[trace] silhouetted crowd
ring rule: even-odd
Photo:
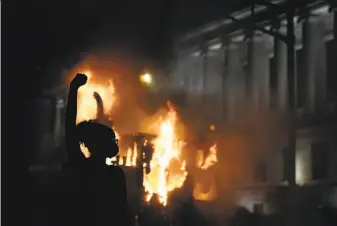
[[[107,157],[111,158],[117,155],[119,151],[118,143],[114,131],[107,125],[106,120],[102,120],[103,104],[98,94],[94,94],[99,105],[97,116],[100,120],[94,119],[76,124],[77,112],[77,101],[78,89],[87,83],[87,76],[83,74],[77,74],[70,84],[66,115],[66,143],[68,162],[63,169],[66,176],[66,186],[70,187],[65,189],[63,196],[67,198],[58,200],[59,196],[55,196],[53,203],[59,203],[54,208],[53,222],[42,225],[61,225],[102,226],[112,225],[125,226],[129,225],[152,226],[213,226],[217,225],[240,226],[272,226],[285,225],[280,216],[276,215],[267,216],[260,214],[251,213],[243,208],[239,208],[225,221],[217,222],[213,219],[208,218],[197,208],[193,199],[189,199],[177,207],[178,212],[168,214],[166,209],[159,202],[159,198],[154,195],[149,204],[140,205],[138,210],[131,214],[127,205],[127,192],[125,175],[122,169],[117,166],[109,166],[105,163]],[[324,207],[318,211],[321,225],[337,225],[336,214],[331,208]],[[141,157],[137,165],[143,166],[146,162],[146,173],[150,172],[149,164],[153,153],[153,148],[149,143],[141,148]],[[139,178],[138,185],[142,185],[143,167],[137,171]],[[89,153],[84,156],[79,145],[86,147]],[[40,214],[46,212],[41,207]],[[140,142],[146,143],[145,139]]]

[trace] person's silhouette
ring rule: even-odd
[[[85,84],[87,80],[86,74],[77,74],[72,81],[70,86],[66,114],[66,135],[68,159],[70,168],[80,176],[80,187],[77,193],[80,197],[81,201],[77,200],[78,204],[78,209],[74,211],[74,218],[80,218],[75,213],[81,212],[82,220],[78,219],[78,223],[84,223],[88,225],[108,225],[118,221],[118,225],[126,225],[127,219],[126,185],[124,172],[118,167],[114,167],[106,165],[106,158],[117,156],[119,149],[114,131],[110,128],[94,121],[84,121],[76,125],[77,107],[77,95],[79,87]],[[80,144],[84,145],[88,150],[91,155],[84,155],[81,150]]]

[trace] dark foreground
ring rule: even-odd
[[[22,222],[32,222],[28,225],[37,226],[59,226],[69,225],[69,215],[67,214],[73,210],[68,201],[72,192],[77,189],[76,183],[69,174],[65,173],[60,167],[52,169],[37,169],[31,170],[28,177],[29,185],[25,193],[28,195],[29,205],[24,207],[25,215],[18,214],[14,220]],[[154,210],[149,210],[149,213],[141,215],[141,207],[139,203],[140,193],[137,194],[137,185],[132,183],[136,181],[136,178],[132,178],[133,173],[126,172],[127,179],[130,225],[151,226],[164,226],[168,225],[173,226],[186,226],[190,225],[203,226],[285,226],[288,224],[279,216],[260,216],[251,214],[243,209],[239,209],[230,219],[224,220],[207,219],[203,216],[204,214],[194,210],[193,205],[182,205],[176,213],[171,213],[169,219],[157,217]],[[337,225],[337,213],[323,209],[315,221],[304,221],[306,226],[332,226]],[[139,222],[135,223],[135,215],[138,215]],[[111,225],[118,225],[112,218]],[[90,210],[82,215],[90,214]],[[301,226],[304,224],[297,224],[296,225]],[[136,194],[133,197],[131,193]]]

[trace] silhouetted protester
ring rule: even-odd
[[[106,158],[116,156],[119,150],[114,131],[110,128],[93,121],[84,121],[76,125],[77,107],[77,95],[79,87],[86,83],[87,77],[83,74],[77,74],[75,78],[71,82],[68,99],[66,117],[66,134],[67,150],[69,165],[71,169],[79,179],[78,183],[79,185],[77,193],[68,201],[75,203],[70,217],[76,222],[76,225],[90,225],[94,226],[103,225],[127,225],[127,215],[126,185],[124,172],[118,167],[114,167],[106,165]],[[90,154],[86,156],[81,152],[80,143],[83,143],[88,150]]]
[[[142,226],[165,226],[169,223],[165,217],[164,212],[164,207],[159,201],[160,197],[156,194],[153,194],[153,196],[150,201],[145,207],[139,217],[139,224]]]
[[[252,226],[256,225],[256,217],[245,208],[243,207],[238,207],[235,211],[233,215],[229,221],[229,225],[232,226]]]
[[[194,203],[194,200],[191,198],[189,198],[182,206],[181,208],[182,210],[180,214],[180,225],[184,226],[185,225],[205,226],[207,225],[207,220],[203,213],[198,210]]]
[[[328,226],[337,225],[337,210],[334,206],[330,205],[322,205],[324,206],[320,206],[317,208],[318,216],[319,214],[318,220],[319,218],[319,224],[323,226]]]

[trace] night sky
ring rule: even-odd
[[[168,58],[173,36],[197,27],[208,21],[221,18],[224,14],[243,5],[238,1],[221,0],[193,1],[164,0],[160,1],[148,0],[140,1],[132,0],[114,1],[110,0],[82,1],[67,0],[57,1],[47,1],[43,0],[21,1],[10,0],[12,1],[1,1],[2,9],[1,39],[2,43],[2,82],[3,92],[2,101],[7,107],[2,109],[2,115],[7,121],[15,124],[16,128],[20,128],[20,134],[12,135],[25,138],[34,124],[31,119],[32,100],[37,96],[45,84],[40,81],[46,81],[46,77],[52,70],[55,74],[59,72],[50,65],[57,58],[59,63],[58,68],[74,66],[78,61],[81,52],[89,51],[94,48],[104,48],[128,52],[141,59],[156,64]],[[13,137],[13,144],[18,139]]]
[[[81,1],[68,0],[54,1],[33,0],[31,1],[2,1],[2,30],[4,47],[10,54],[8,60],[25,64],[25,71],[36,74],[36,80],[48,72],[48,68],[53,59],[63,59],[62,65],[70,67],[78,60],[79,53],[88,51],[93,48],[109,48],[127,51],[141,58],[145,58],[149,61],[159,61],[166,59],[173,35],[178,33],[184,32],[207,21],[220,18],[226,13],[241,5],[240,1],[223,0],[195,1],[161,0],[163,1],[147,0],[143,1],[129,0],[120,1],[102,0],[91,1],[87,0]]]

